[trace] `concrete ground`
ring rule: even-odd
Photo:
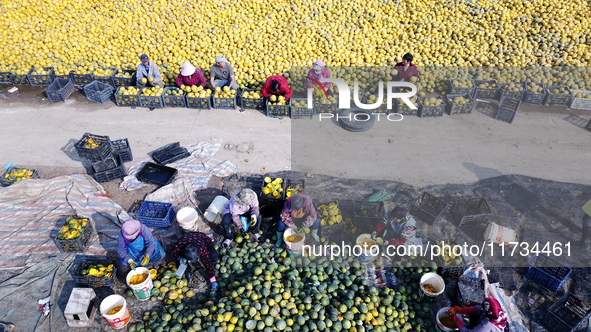
[[[216,136],[223,138],[225,147],[216,154],[217,159],[230,161],[236,164],[240,173],[255,173],[294,170],[350,178],[395,180],[418,186],[449,183],[467,183],[504,174],[519,174],[557,181],[591,184],[591,180],[584,168],[591,160],[591,150],[588,146],[591,133],[583,128],[591,116],[591,112],[554,107],[522,105],[512,124],[496,121],[483,102],[470,114],[428,118],[406,117],[400,122],[378,121],[370,131],[359,133],[347,132],[329,119],[298,120],[269,118],[254,110],[195,110],[184,108],[155,109],[118,107],[112,102],[101,105],[89,101],[79,92],[74,92],[65,103],[49,102],[43,94],[43,88],[20,86],[15,94],[5,91],[11,86],[4,86],[4,98],[0,97],[0,121],[4,135],[0,135],[0,165],[12,161],[16,165],[37,167],[42,177],[85,172],[72,145],[86,132],[109,136],[113,139],[128,138],[136,161],[141,159],[149,152],[166,144],[178,141],[184,146]]]

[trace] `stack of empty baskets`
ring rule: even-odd
[[[118,179],[122,179],[126,174],[124,163],[134,160],[127,138],[119,140],[113,141],[107,136],[102,136],[86,133],[74,146],[81,159],[92,162],[92,173],[95,179],[100,183],[108,182]]]

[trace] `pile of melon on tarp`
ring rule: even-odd
[[[181,299],[193,297],[184,279],[176,279],[174,264],[160,271],[161,279],[154,281],[155,293],[151,299],[164,301],[162,309],[145,312],[141,322],[130,325],[129,331],[206,331],[210,332],[239,331],[360,331],[394,332],[401,331],[436,331],[430,317],[430,308],[426,303],[422,303],[418,296],[419,280],[423,273],[431,271],[436,267],[414,268],[400,267],[393,270],[398,277],[406,281],[406,285],[381,290],[369,285],[364,275],[366,268],[355,258],[319,258],[311,259],[307,257],[290,258],[284,249],[275,249],[267,242],[260,244],[245,242],[241,248],[221,249],[219,261],[216,266],[220,291],[201,295],[189,301]]]

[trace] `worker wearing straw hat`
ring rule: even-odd
[[[190,62],[186,61],[182,66],[181,70],[175,82],[177,86],[181,87],[183,86],[198,86],[205,87],[207,82],[200,68],[193,66]]]

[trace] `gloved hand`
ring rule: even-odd
[[[184,257],[180,257],[179,259],[179,263],[182,264],[186,265],[187,261]]]
[[[371,233],[371,238],[375,240],[376,240],[377,236],[377,231],[376,233],[375,231]]]
[[[138,264],[132,259],[130,258],[128,261],[129,266],[130,264],[131,269],[135,269],[136,268]]]
[[[375,240],[377,244],[381,245],[384,244],[384,240],[380,237],[377,237],[373,240]]]
[[[144,266],[148,265],[150,263],[150,259],[148,255],[146,254],[143,258],[141,262],[141,265]]]
[[[462,319],[460,319],[457,315],[453,315],[452,317],[455,323],[457,328],[460,329],[465,326],[465,324]]]
[[[299,228],[296,227],[295,232],[298,233],[302,233],[303,231],[303,227]]]
[[[302,230],[305,234],[309,234],[310,232],[310,228],[305,226],[301,228],[303,229]]]
[[[453,307],[449,310],[453,310],[452,309],[458,314],[463,314],[474,315],[478,313],[478,309],[474,306],[465,307],[461,307],[455,306],[457,307]]]
[[[219,289],[219,285],[216,281],[212,281],[214,282],[211,282],[212,289],[215,291],[217,291]]]
[[[255,226],[260,219],[260,215],[258,216],[251,216],[251,221],[250,226],[253,227]]]

